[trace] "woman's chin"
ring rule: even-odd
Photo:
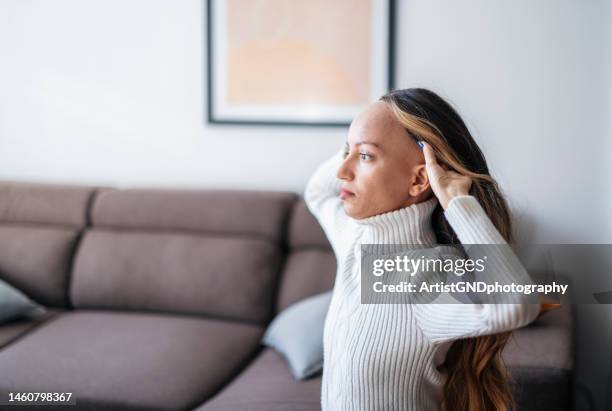
[[[343,201],[343,206],[344,210],[347,215],[348,216],[352,218],[356,218],[355,216],[354,209],[355,207],[349,203],[348,203],[345,201]]]
[[[360,212],[359,208],[349,202],[345,201],[344,201],[343,205],[345,213],[350,217],[354,219],[359,219],[364,218],[362,212]]]

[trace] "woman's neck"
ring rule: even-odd
[[[432,245],[436,243],[436,237],[432,225],[431,218],[433,211],[439,202],[434,195],[433,197],[425,201],[411,205],[407,207],[373,216],[363,219],[356,219],[355,222],[364,229],[361,244],[411,244]]]

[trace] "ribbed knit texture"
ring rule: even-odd
[[[338,152],[318,168],[309,181],[305,193],[306,203],[321,225],[331,244],[338,262],[333,294],[324,329],[324,363],[321,396],[322,410],[439,410],[446,374],[439,369],[452,342],[463,337],[491,334],[518,328],[534,320],[539,312],[539,304],[360,304],[360,256],[361,244],[435,244],[435,235],[431,226],[431,215],[438,202],[436,198],[398,210],[359,220],[348,217],[339,198],[341,183],[335,176],[342,159],[342,152]],[[463,244],[506,244],[474,196],[461,196],[453,199],[444,214]],[[489,260],[509,278],[518,278],[527,274],[511,251],[501,251]],[[469,246],[466,251],[470,255]]]

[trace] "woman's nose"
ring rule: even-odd
[[[337,173],[337,178],[342,180],[346,180],[348,181],[353,178],[353,174],[350,168],[350,159],[351,158],[347,157],[340,166]]]

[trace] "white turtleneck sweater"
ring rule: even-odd
[[[461,338],[497,333],[522,327],[535,319],[539,312],[539,304],[360,304],[360,256],[361,244],[412,244],[435,245],[436,239],[431,224],[431,215],[439,200],[435,198],[404,208],[359,220],[347,217],[339,196],[341,181],[335,177],[342,160],[342,149],[318,168],[309,181],[304,195],[307,206],[320,223],[332,246],[338,265],[332,297],[324,328],[324,361],[321,396],[322,410],[397,410],[432,411],[440,409],[446,375],[440,367],[452,342]],[[475,198],[471,196],[462,196],[452,199],[444,215],[463,244],[507,244]],[[514,254],[499,253],[487,262],[509,276],[524,269]]]

